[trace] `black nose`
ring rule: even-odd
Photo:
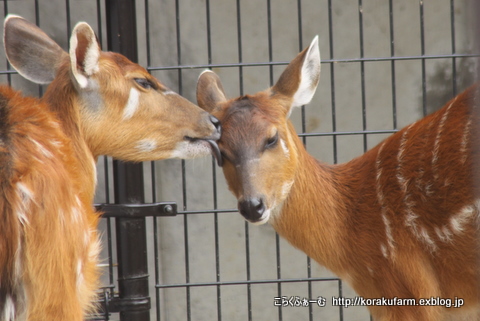
[[[256,222],[259,221],[265,211],[265,206],[262,199],[258,198],[253,198],[249,199],[245,199],[241,201],[238,202],[238,208],[241,214],[248,220],[252,222]]]
[[[220,133],[221,135],[221,124],[220,122],[215,116],[211,115],[209,116],[210,120],[215,127],[219,135]]]

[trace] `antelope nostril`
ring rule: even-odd
[[[252,198],[250,199],[246,199],[238,202],[238,208],[241,214],[247,219],[254,222],[259,220],[262,216],[265,211],[265,206],[263,200],[260,198]]]
[[[263,199],[261,199],[256,198],[251,200],[252,204],[252,205],[257,212],[258,213],[262,215],[265,209],[264,204],[262,200]]]

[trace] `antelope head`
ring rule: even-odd
[[[229,188],[237,198],[239,211],[250,222],[260,224],[267,222],[272,215],[280,210],[294,182],[298,159],[298,152],[296,146],[296,133],[288,118],[293,108],[309,103],[315,92],[320,72],[320,58],[317,36],[309,46],[301,52],[287,67],[273,87],[252,95],[247,95],[232,99],[227,99],[219,77],[211,71],[205,71],[200,75],[197,86],[197,99],[199,106],[215,115],[222,123],[223,132],[219,145],[224,163],[223,169]]]
[[[218,120],[168,88],[140,66],[117,53],[102,51],[92,28],[86,23],[78,23],[73,30],[68,53],[61,49],[58,44],[35,25],[18,16],[10,15],[5,19],[4,34],[4,41],[7,57],[14,68],[24,77],[36,83],[42,84],[51,83],[45,94],[44,99],[61,120],[62,125],[69,136],[85,142],[94,157],[105,155],[128,161],[140,161],[171,158],[189,158],[205,155],[213,151],[216,156],[218,149],[216,142],[220,136],[220,124]]]

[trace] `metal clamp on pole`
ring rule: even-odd
[[[158,202],[160,203],[142,204],[96,204],[95,207],[97,211],[101,212],[103,217],[138,217],[136,218],[145,217],[154,217],[177,216],[177,204],[174,202]]]

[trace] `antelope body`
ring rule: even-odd
[[[320,56],[316,39],[292,61],[272,88],[255,94],[227,100],[218,75],[208,71],[200,76],[197,87],[198,104],[221,120],[223,133],[219,145],[224,161],[223,170],[230,189],[237,199],[240,213],[249,221],[256,224],[270,222],[278,233],[292,244],[348,282],[362,298],[415,298],[417,306],[370,306],[370,311],[375,320],[398,321],[480,320],[479,305],[479,213],[478,126],[478,102],[479,88],[476,84],[449,102],[440,110],[394,134],[363,155],[344,164],[330,165],[318,161],[308,154],[288,118],[292,108],[309,103],[316,89],[320,71]],[[421,306],[421,298],[431,298],[464,299],[463,307]]]
[[[85,23],[79,23],[73,30],[68,54],[36,26],[17,16],[8,16],[5,22],[4,44],[9,61],[20,74],[37,83],[51,83],[42,99],[26,97],[6,86],[0,88],[0,320],[79,321],[93,308],[91,304],[98,281],[96,264],[99,247],[97,232],[98,213],[94,212],[92,205],[96,180],[95,162],[98,156],[104,154],[128,161],[142,161],[173,157],[186,158],[203,155],[218,149],[215,142],[220,136],[219,121],[196,106],[169,90],[143,68],[119,54],[101,51],[93,30]]]

